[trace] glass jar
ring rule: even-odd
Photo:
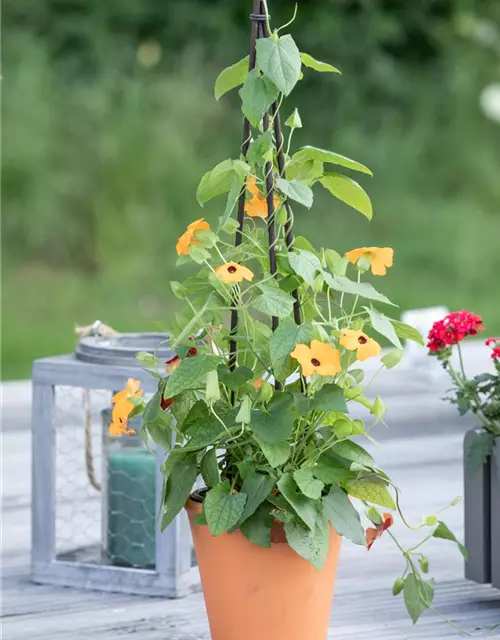
[[[112,417],[112,411],[110,407],[102,412],[103,427],[102,520],[102,538],[103,554],[107,561],[114,565],[141,568],[155,568],[156,493],[155,456],[147,449],[139,435],[142,421],[140,417],[130,420],[128,425],[136,431],[135,435],[109,436],[109,427]]]

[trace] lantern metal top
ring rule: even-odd
[[[168,335],[164,333],[122,333],[112,337],[92,336],[82,338],[75,351],[75,356],[79,361],[110,366],[142,366],[134,357],[139,351],[147,351],[155,354],[159,360],[168,360],[174,355],[168,346]]]

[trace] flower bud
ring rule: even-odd
[[[249,424],[251,421],[251,409],[252,405],[249,396],[245,395],[242,400],[238,413],[235,419],[236,423],[243,424]]]
[[[268,403],[272,398],[274,393],[274,389],[272,385],[267,381],[262,381],[259,390],[258,401],[264,403]]]
[[[213,403],[218,401],[221,397],[219,384],[218,374],[217,370],[213,370],[207,374],[206,387],[206,399],[209,404],[213,404]]]
[[[419,558],[419,563],[421,568],[424,573],[428,573],[429,569],[429,563],[426,557],[422,556],[423,557]]]
[[[397,596],[404,588],[404,580],[400,577],[398,577],[394,583],[392,591],[394,596]]]

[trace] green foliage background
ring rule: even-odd
[[[209,219],[219,213],[216,201],[201,211],[194,197],[200,176],[222,158],[237,155],[241,134],[241,117],[235,95],[215,103],[212,84],[220,69],[247,54],[250,3],[219,0],[101,2],[97,0],[6,0],[4,8],[3,205],[3,377],[28,377],[33,358],[74,349],[74,323],[88,324],[98,318],[120,330],[152,330],[172,312],[175,302],[167,282],[173,275],[176,240],[188,222],[204,215]],[[499,77],[500,50],[473,36],[500,28],[500,9],[494,0],[420,0],[416,4],[393,0],[303,0],[292,32],[300,47],[342,69],[341,77],[308,74],[297,93],[305,129],[297,132],[295,144],[304,140],[355,158],[373,168],[375,179],[361,179],[373,199],[376,214],[371,224],[354,211],[335,204],[318,190],[314,211],[299,210],[297,232],[306,232],[313,242],[343,251],[362,245],[389,245],[395,248],[395,265],[386,278],[384,291],[403,308],[440,304],[482,313],[490,334],[500,331],[498,292],[500,221],[500,126],[484,117],[479,108],[480,91]],[[284,23],[293,13],[293,1],[271,3],[274,25]]]

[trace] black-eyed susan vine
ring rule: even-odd
[[[458,541],[436,514],[411,527],[399,510],[399,490],[358,441],[371,438],[369,426],[349,414],[353,403],[364,405],[375,422],[382,421],[386,408],[380,397],[369,398],[370,381],[366,382],[359,362],[379,357],[379,371],[397,366],[403,354],[401,338],[424,343],[418,331],[394,318],[394,305],[362,276],[368,271],[381,278],[393,264],[393,250],[387,247],[360,247],[341,255],[330,248],[317,249],[305,237],[293,237],[293,215],[306,215],[313,204],[315,189],[322,188],[369,219],[373,209],[367,193],[350,175],[372,173],[365,165],[332,151],[309,146],[293,149],[293,132],[303,124],[298,111],[283,105],[304,74],[312,72],[339,73],[336,68],[299,51],[291,35],[271,30],[266,3],[254,2],[251,55],[221,72],[214,88],[217,98],[238,87],[245,119],[242,151],[239,157],[222,161],[202,177],[196,196],[201,205],[214,198],[222,200],[218,220],[201,218],[190,224],[177,243],[178,265],[197,263],[199,271],[180,282],[171,282],[173,294],[186,303],[171,324],[170,343],[177,355],[167,363],[160,363],[154,354],[138,354],[142,363],[158,380],[158,391],[148,402],[142,397],[134,380],[116,399],[112,433],[128,433],[127,416],[144,413],[143,433],[168,450],[164,471],[163,527],[167,526],[183,507],[200,473],[208,489],[199,521],[215,535],[239,528],[252,543],[270,547],[272,521],[282,520],[290,546],[320,569],[328,551],[330,523],[339,534],[368,549],[397,519],[411,528],[425,530],[424,542],[432,537]],[[394,595],[402,593],[413,622],[433,603],[434,583],[427,577],[428,563],[421,551],[422,542],[406,550],[394,539],[404,557],[403,572],[394,585]],[[381,356],[380,335],[395,347]],[[286,107],[289,114],[284,135],[279,114]],[[359,508],[369,524],[365,532]]]

